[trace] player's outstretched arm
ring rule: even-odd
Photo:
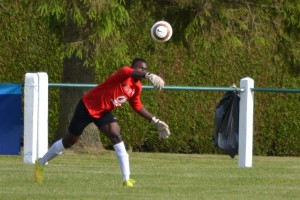
[[[134,79],[140,79],[145,78],[151,81],[154,87],[160,90],[163,88],[165,83],[163,79],[157,75],[156,74],[148,73],[136,70],[135,70],[132,75]]]

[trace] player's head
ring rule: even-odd
[[[131,65],[132,67],[133,68],[137,70],[147,71],[148,68],[146,60],[142,58],[135,58],[135,60],[134,58]]]

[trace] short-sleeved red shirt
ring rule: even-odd
[[[83,96],[82,100],[90,114],[92,116],[96,118],[101,118],[104,113],[112,110],[119,106],[120,106],[128,100],[132,108],[136,111],[140,110],[143,106],[141,102],[140,97],[142,89],[142,85],[140,81],[132,78],[132,74],[134,70],[133,68],[126,66],[120,69],[120,70],[113,74],[109,77],[105,81],[94,88],[89,92]]]

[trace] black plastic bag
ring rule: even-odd
[[[215,115],[215,126],[213,138],[213,144],[217,147],[222,150],[231,157],[233,158],[237,155],[238,151],[239,129],[239,104],[240,98],[237,91],[230,91],[226,92],[216,108]]]

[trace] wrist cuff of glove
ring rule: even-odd
[[[159,118],[158,120],[155,116],[151,119],[151,123],[155,125],[156,124],[159,122]]]
[[[152,74],[148,73],[146,73],[145,76],[146,79],[150,79],[150,78]]]

